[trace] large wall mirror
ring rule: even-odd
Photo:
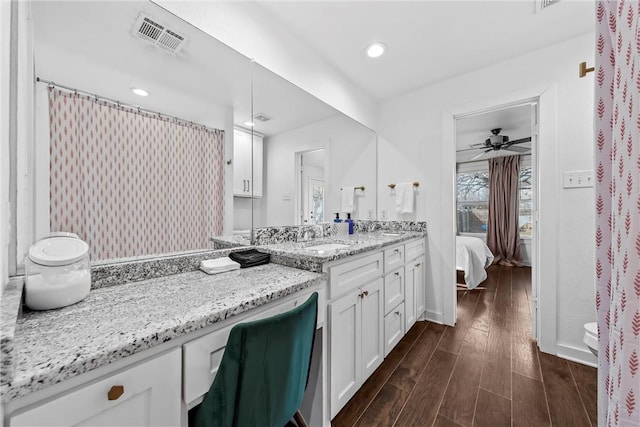
[[[376,145],[374,132],[359,124],[154,3],[146,1],[62,2],[32,2],[34,77],[86,94],[93,94],[149,111],[180,119],[224,131],[224,158],[215,160],[221,167],[218,178],[224,181],[224,193],[216,202],[223,219],[216,230],[219,234],[230,235],[235,231],[267,226],[307,224],[331,221],[334,212],[341,211],[341,189],[356,187],[354,202],[354,219],[376,218]],[[47,234],[51,227],[50,208],[59,200],[50,196],[50,151],[49,92],[47,83],[35,83],[35,117],[33,226],[26,224],[23,228],[30,228],[18,246],[19,257],[34,240]],[[124,156],[128,163],[114,166],[119,171],[151,163],[158,157],[171,156],[175,163],[182,154],[169,150],[161,151],[154,145],[142,145]],[[178,193],[173,199],[170,192],[157,192],[148,196],[162,198],[153,209],[170,209],[182,203]],[[182,251],[169,243],[150,251],[146,255]],[[153,41],[139,34],[146,31],[148,36],[158,30],[170,39]],[[132,93],[131,88],[144,88],[149,96],[140,97]],[[136,216],[123,213],[119,221],[136,221]],[[83,194],[84,200],[95,198],[98,194]],[[169,223],[166,228],[168,234],[175,232]],[[128,150],[120,144],[114,150]]]

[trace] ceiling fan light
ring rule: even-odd
[[[386,45],[384,43],[378,42],[374,42],[367,46],[365,51],[366,51],[367,56],[371,57],[372,58],[376,58],[381,56],[385,53],[386,49]]]

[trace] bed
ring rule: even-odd
[[[487,274],[485,270],[493,261],[494,257],[492,253],[485,243],[479,238],[467,236],[456,236],[456,270],[464,271],[464,281],[468,289],[474,289],[487,278]]]

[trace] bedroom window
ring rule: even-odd
[[[489,191],[489,182],[488,169],[468,172],[459,172],[457,175],[457,228],[459,233],[474,233],[485,234],[487,230]]]
[[[521,238],[532,238],[532,219],[533,221],[532,212],[533,207],[532,192],[532,171],[531,166],[525,166],[521,165],[520,173],[519,188],[519,229]]]
[[[489,176],[486,162],[472,163],[460,165],[457,174],[457,227],[458,233],[486,234],[487,228],[489,192]],[[532,238],[532,211],[533,207],[532,190],[532,169],[528,158],[521,159],[519,194],[519,226],[521,238]]]

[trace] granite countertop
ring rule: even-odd
[[[210,276],[200,271],[195,271],[92,290],[86,299],[74,305],[51,311],[25,311],[15,326],[15,337],[3,349],[3,361],[8,355],[12,366],[3,376],[0,385],[3,403],[108,364],[114,361],[200,329],[253,308],[318,284],[325,280],[324,275],[272,263],[265,265]]]
[[[389,246],[409,240],[426,236],[426,232],[408,231],[401,231],[395,232],[385,231],[356,233],[346,236],[335,236],[300,242],[287,242],[255,246],[259,251],[271,254],[271,261],[284,265],[316,272],[322,272],[323,265],[328,262],[337,260],[383,247]],[[307,248],[324,244],[343,244],[349,247],[321,252],[311,250]]]

